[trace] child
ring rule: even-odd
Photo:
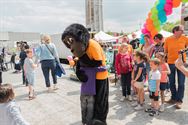
[[[131,73],[133,68],[132,63],[133,63],[132,58],[128,51],[128,44],[126,43],[122,43],[122,45],[120,47],[119,52],[116,57],[115,68],[116,66],[116,71],[121,74],[121,78],[122,92],[123,97],[120,100],[120,101],[124,101],[127,97],[129,101],[132,101],[131,92]]]
[[[95,77],[91,77],[95,75],[92,75],[97,73],[95,72],[101,72],[106,70],[106,68],[104,67],[98,67],[94,68],[86,67],[81,67],[81,70],[85,72],[86,77],[85,78],[87,79],[82,80],[85,82],[82,82],[81,89],[81,95],[80,97],[81,105],[82,121],[83,125],[87,125],[98,124],[96,123],[92,123],[94,111],[94,106],[95,100],[94,95],[96,95],[96,88],[95,81]]]
[[[12,85],[8,84],[4,84],[0,86],[0,124],[3,125],[29,125],[22,116],[20,112],[20,108],[16,106],[15,102],[14,100],[15,96]]]
[[[158,111],[159,109],[159,90],[160,90],[159,88],[160,84],[161,74],[159,70],[160,60],[156,58],[150,60],[150,64],[151,70],[149,74],[149,93],[151,94],[149,94],[151,101],[151,108],[146,109],[145,111],[149,113],[150,117],[151,116],[159,115]]]
[[[146,77],[146,67],[145,63],[146,63],[148,59],[147,60],[147,56],[144,52],[138,51],[136,51],[135,55],[136,63],[134,67],[134,69],[132,73],[132,83],[135,88],[136,88],[137,94],[137,102],[132,104],[133,107],[135,107],[135,110],[141,110],[143,109],[144,95],[144,81]]]
[[[33,53],[31,49],[27,49],[29,50],[26,50],[27,57],[24,62],[24,69],[26,78],[28,82],[29,94],[29,98],[30,100],[35,98],[34,89],[33,89],[35,77],[34,79],[34,73],[35,75],[34,70],[37,66],[38,65],[34,64],[33,59],[32,61]]]
[[[161,74],[160,87],[161,100],[161,104],[160,111],[163,112],[164,110],[164,105],[165,97],[164,92],[167,88],[168,82],[168,75],[170,74],[170,70],[169,66],[165,61],[165,54],[162,52],[158,52],[157,54],[156,52],[156,56],[160,61],[160,70]]]

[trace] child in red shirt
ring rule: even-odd
[[[115,67],[118,74],[121,78],[122,92],[123,98],[122,96],[121,101],[123,101],[127,98],[130,101],[132,101],[131,92],[131,73],[133,68],[132,63],[132,58],[128,51],[128,44],[126,43],[122,43],[120,47],[119,52],[116,57]]]

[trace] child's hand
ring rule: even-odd
[[[157,90],[155,93],[155,96],[159,96],[157,95],[159,94]]]
[[[116,76],[118,77],[119,80],[121,77],[121,75]]]

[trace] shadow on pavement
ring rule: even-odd
[[[16,99],[17,103],[19,101],[24,101],[28,100],[29,102],[28,95],[29,94],[25,94],[17,96],[16,95]],[[45,90],[41,91],[37,91],[35,92],[36,94],[36,96],[38,96],[42,94],[49,93]]]

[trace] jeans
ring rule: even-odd
[[[57,84],[57,77],[55,73],[55,70],[56,64],[55,60],[45,60],[41,61],[41,66],[43,73],[45,79],[46,87],[50,87],[50,84],[49,73],[51,69],[51,73],[53,80],[53,84]]]
[[[28,84],[28,82],[25,76],[24,66],[25,65],[21,64],[22,74],[22,78],[23,84],[29,85]]]
[[[185,85],[185,76],[181,71],[176,68],[174,64],[169,64],[170,70],[171,70],[171,74],[169,75],[170,89],[172,94],[171,99],[172,99],[179,102],[183,102],[184,93]],[[176,79],[176,72],[177,70],[178,85],[178,89],[176,89],[176,83],[175,85]]]
[[[2,71],[0,71],[0,86],[2,83]]]
[[[94,101],[94,96],[81,95],[80,97],[81,105],[82,120],[82,123],[87,125],[91,125],[92,123],[94,112],[94,105],[95,99]]]
[[[125,74],[122,73],[121,75],[121,79],[122,91],[122,95],[126,97],[126,96],[131,94],[131,72],[129,72]]]

